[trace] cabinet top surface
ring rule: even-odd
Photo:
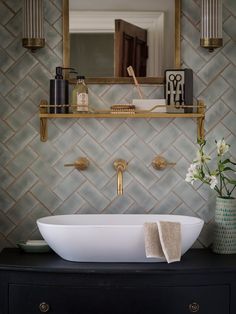
[[[26,253],[14,248],[5,248],[0,254],[0,270],[27,271],[50,272],[79,273],[140,273],[149,274],[162,273],[166,271],[171,272],[181,272],[185,273],[194,271],[197,272],[218,272],[216,271],[231,272],[236,271],[236,254],[232,255],[220,255],[212,253],[210,250],[204,249],[193,249],[184,254],[180,262],[173,263],[169,264],[165,263],[82,263],[65,261],[57,255],[53,253]]]

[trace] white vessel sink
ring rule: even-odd
[[[182,255],[190,248],[198,237],[204,224],[203,220],[195,217],[176,215],[126,215],[66,215],[50,216],[38,219],[37,222],[40,232],[47,243],[57,254],[65,260],[83,262],[158,262],[165,261],[165,259],[151,258],[146,258],[145,253],[143,226],[144,222],[169,221],[181,222],[181,238],[182,236],[181,251]]]

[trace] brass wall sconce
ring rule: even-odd
[[[170,166],[171,167],[177,164],[175,163],[169,162],[163,157],[159,155],[157,156],[156,156],[152,162],[152,165],[155,170],[163,170]]]
[[[223,45],[222,32],[222,0],[201,0],[201,34],[200,43],[201,47],[208,48],[209,52],[213,52],[215,48],[219,48]]]
[[[33,53],[36,49],[44,47],[45,43],[44,34],[44,30],[43,26],[44,22],[43,11],[43,1],[45,0],[23,0],[23,29],[22,44],[24,48],[30,49]]]
[[[79,158],[73,163],[63,165],[66,167],[73,167],[78,170],[80,171],[85,170],[87,169],[89,165],[89,161],[88,159],[84,157],[81,157]]]

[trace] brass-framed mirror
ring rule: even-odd
[[[62,14],[63,24],[63,66],[66,67],[70,66],[70,45],[69,22],[69,0],[63,0],[63,10]],[[173,68],[180,68],[180,27],[181,5],[181,0],[173,0],[174,2],[175,10],[174,15],[175,19],[174,26],[174,41],[175,39],[174,48],[174,61]],[[132,78],[128,77],[90,77],[86,78],[86,82],[90,84],[132,84],[133,82]],[[146,84],[164,84],[164,77],[139,77],[138,79],[139,83]]]

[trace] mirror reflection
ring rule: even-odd
[[[79,73],[91,78],[96,77],[128,77],[127,66],[132,65],[135,70],[136,75],[140,77],[163,77],[165,68],[175,68],[175,0],[146,0],[145,2],[140,0],[132,0],[128,2],[125,0],[89,0],[69,0],[69,22],[70,44],[70,64],[78,69]]]
[[[154,12],[144,11],[140,12],[126,11],[70,11],[70,38],[71,64],[82,67],[82,70],[88,72],[86,76],[114,76],[123,77],[128,76],[126,69],[130,64],[134,68],[137,76],[161,76],[165,65],[164,44],[164,13],[156,11]]]

